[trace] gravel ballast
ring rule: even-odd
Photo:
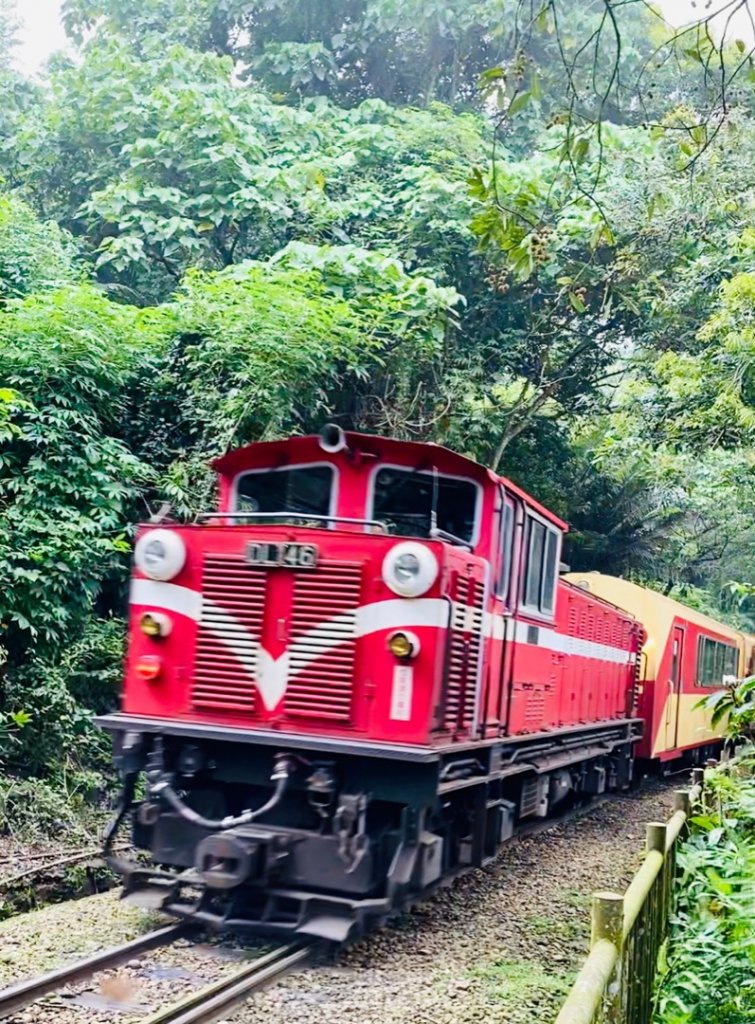
[[[309,1024],[336,1021],[340,1024],[456,1024],[483,1021],[487,1024],[539,1024],[552,1018],[588,948],[590,892],[603,888],[623,889],[641,861],[645,823],[668,818],[678,782],[648,782],[641,791],[600,802],[576,818],[507,845],[491,868],[469,873],[395,922],[337,957],[287,977],[255,996],[226,1019],[234,1024]],[[229,939],[195,946],[188,941],[159,950],[77,988],[112,1006],[75,1006],[55,998],[20,1012],[10,1023],[95,1024],[107,1020],[125,1024],[211,980],[238,964],[242,943]],[[134,937],[164,921],[124,904],[112,892],[26,914],[0,923],[0,986]],[[257,956],[265,946],[251,941],[246,955]]]
[[[470,872],[388,928],[341,955],[335,963],[286,977],[228,1017],[235,1024],[311,1024],[334,1021],[341,1024],[538,1024],[552,1020],[589,948],[589,904],[592,891],[609,888],[622,892],[642,860],[646,822],[667,820],[673,808],[673,790],[684,783],[680,781],[648,781],[640,791],[603,801],[576,818],[507,845],[489,870]]]

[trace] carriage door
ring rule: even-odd
[[[677,745],[679,710],[681,702],[680,697],[682,686],[682,662],[684,646],[684,628],[680,626],[674,626],[672,633],[672,653],[666,707],[665,749],[674,749]]]

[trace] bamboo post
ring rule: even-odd
[[[607,987],[604,1002],[604,1024],[621,1024],[622,992],[622,939],[624,915],[624,901],[621,895],[611,892],[599,892],[592,895],[592,918],[591,947],[593,948],[602,940],[610,942],[618,952],[616,967]]]
[[[666,845],[667,827],[665,823],[654,822],[646,825],[646,853],[657,852],[664,859],[659,872],[659,887],[661,891],[661,906],[656,909],[660,912],[657,916],[659,925],[662,930],[665,921],[669,890],[668,863],[666,856]]]
[[[690,795],[688,790],[676,790],[674,793],[674,810],[684,812],[688,819],[690,815]]]
[[[665,856],[666,830],[666,823],[649,823],[646,827],[646,852],[649,853],[654,850],[658,851]]]
[[[705,801],[704,768],[696,768],[692,770],[692,781],[693,787],[700,787],[700,795],[696,803],[698,806],[705,807]]]

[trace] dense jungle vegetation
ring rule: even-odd
[[[573,567],[629,574],[721,614],[750,624],[755,492],[755,75],[749,43],[732,38],[719,46],[705,26],[676,33],[646,3],[608,0],[67,0],[63,8],[73,56],[54,55],[44,80],[27,80],[15,69],[13,0],[0,1],[0,758],[7,769],[88,788],[107,763],[107,742],[89,726],[92,713],[113,705],[120,671],[125,590],[132,525],[168,500],[179,516],[206,508],[213,499],[207,461],[233,444],[318,428],[324,422],[447,444],[509,475],[573,524],[566,558]]]

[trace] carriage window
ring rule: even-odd
[[[499,555],[500,561],[498,585],[498,593],[504,600],[508,600],[511,577],[511,568],[513,555],[514,519],[514,507],[506,501],[503,507],[501,529],[501,542]]]
[[[371,518],[384,523],[391,534],[415,537],[426,537],[430,535],[432,512],[434,503],[438,529],[470,543],[475,533],[477,498],[477,487],[473,482],[416,470],[391,468],[383,468],[376,473]]]
[[[737,675],[738,652],[736,647],[712,639],[708,637],[700,637],[698,641],[697,676],[697,686],[722,686],[724,677]]]
[[[326,516],[330,515],[334,473],[333,466],[313,465],[294,468],[269,469],[245,473],[237,480],[235,511],[252,514],[249,518],[253,520],[253,513],[283,513],[282,518],[294,518],[312,516]]]
[[[529,517],[527,523],[527,561],[524,594],[524,606],[548,615],[553,612],[555,604],[556,573],[558,550],[558,535],[556,531],[547,527],[536,519]]]

